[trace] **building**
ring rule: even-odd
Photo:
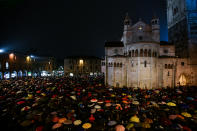
[[[116,87],[124,87],[122,86],[132,87],[149,88],[147,89],[162,87],[169,87],[191,85],[197,85],[196,80],[197,76],[196,71],[192,66],[196,65],[190,65],[188,58],[184,58],[176,56],[176,52],[174,44],[160,41],[160,30],[159,19],[155,16],[151,21],[151,25],[147,24],[140,20],[136,24],[132,24],[128,14],[127,15],[124,21],[124,28],[123,35],[121,41],[109,42],[105,42],[105,58],[102,62],[102,71],[105,75],[105,84]]]
[[[67,75],[76,75],[83,74],[92,75],[97,74],[101,72],[101,59],[97,57],[91,56],[69,56],[71,57],[66,57],[64,60],[64,74]]]
[[[55,67],[55,62],[54,58],[48,57],[41,57],[29,55],[24,55],[23,53],[9,52],[3,52],[5,53],[0,53],[0,79],[4,79],[29,76],[40,76],[46,73],[47,72],[52,73]]]
[[[169,42],[171,42],[175,44],[175,48],[176,48],[175,52],[176,56],[178,56],[184,58],[190,58],[190,64],[197,64],[197,58],[196,60],[197,54],[197,0],[167,0],[167,18],[168,28]]]

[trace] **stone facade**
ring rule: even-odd
[[[101,59],[97,57],[89,56],[69,56],[71,57],[66,57],[64,60],[64,74],[66,75],[70,75],[68,74],[73,73],[73,75],[86,74],[97,74],[101,72]]]
[[[160,32],[159,19],[155,17],[151,21],[151,25],[147,24],[140,20],[135,24],[131,26],[131,21],[128,15],[127,15],[124,21],[124,28],[123,35],[121,41],[107,42],[105,44],[105,58],[102,62],[101,70],[105,75],[105,83],[110,86],[119,87],[127,86],[128,87],[132,87],[149,88],[147,89],[162,87],[172,87],[182,85],[197,85],[195,78],[196,74],[194,69],[190,63],[188,58],[183,58],[175,56],[175,47],[173,44],[166,42],[160,42]]]

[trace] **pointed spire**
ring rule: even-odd
[[[131,24],[131,20],[128,14],[128,13],[127,11],[126,16],[124,22],[125,25],[130,25]]]

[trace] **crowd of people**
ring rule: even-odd
[[[83,76],[85,77],[69,77],[55,78],[51,77],[41,78],[27,78],[8,80],[2,80],[0,83],[0,115],[1,130],[18,131],[50,131],[48,130],[82,131],[86,130],[91,131],[125,131],[130,130],[134,131],[143,130],[172,130],[191,131],[196,129],[197,125],[197,87],[186,87],[164,88],[152,89],[128,88],[127,87],[121,88],[109,87],[104,85],[103,78],[99,76],[93,77]]]

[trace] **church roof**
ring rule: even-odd
[[[109,42],[105,42],[105,47],[124,47],[124,46],[123,42],[119,41],[107,41]]]

